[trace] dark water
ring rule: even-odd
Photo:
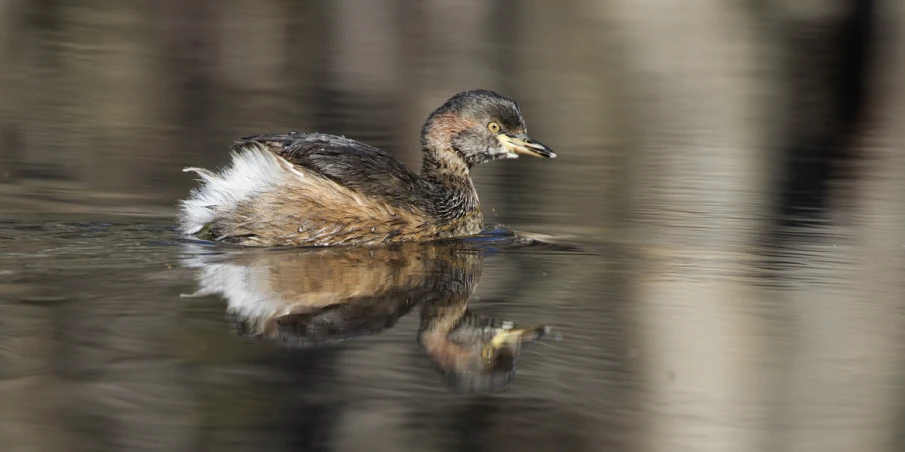
[[[857,270],[863,249],[852,244],[814,244],[811,251],[764,258],[737,251],[658,249],[627,244],[567,242],[550,237],[524,238],[499,232],[462,242],[385,248],[246,250],[181,239],[167,222],[120,219],[116,222],[5,221],[0,227],[4,248],[0,271],[5,442],[21,450],[249,449],[284,450],[428,449],[579,450],[697,447],[766,450],[794,445],[893,443],[904,402],[901,298],[888,295],[901,286],[896,272],[873,278]],[[500,328],[548,326],[547,335],[506,345],[486,361],[480,353]]]
[[[637,2],[633,0],[536,2],[342,0],[334,2],[251,1],[62,2],[0,1],[0,451],[274,450],[713,451],[900,451],[905,444],[905,179],[903,2],[892,0],[836,2]],[[224,165],[233,138],[294,130],[344,134],[385,148],[414,168],[419,164],[418,130],[428,113],[456,91],[480,87],[498,90],[519,100],[532,136],[555,149],[558,159],[494,162],[473,171],[487,221],[506,225],[469,240],[391,248],[245,249],[189,240],[173,230],[174,205],[196,184],[181,167]]]

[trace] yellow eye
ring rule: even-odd
[[[494,133],[498,133],[500,130],[501,129],[499,125],[495,122],[490,122],[487,127],[490,131]]]
[[[489,361],[493,358],[494,352],[494,348],[490,345],[486,345],[482,348],[481,353],[482,359],[485,361]]]

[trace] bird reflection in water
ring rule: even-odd
[[[452,389],[462,392],[499,392],[513,380],[521,345],[545,335],[548,327],[514,328],[512,323],[470,312],[467,304],[479,281],[483,263],[483,251],[460,242],[452,244],[408,244],[389,247],[351,247],[299,250],[261,250],[216,256],[207,256],[191,265],[200,267],[198,296],[217,294],[226,299],[228,315],[238,335],[270,339],[295,347],[317,347],[358,336],[378,334],[419,305],[421,317],[417,340]]]

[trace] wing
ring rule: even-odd
[[[418,195],[421,182],[420,178],[395,157],[379,149],[357,141],[337,136],[317,133],[307,134],[292,133],[288,135],[263,135],[248,137],[236,142],[236,148],[253,141],[260,143],[279,156],[294,164],[311,170],[346,187],[360,192],[372,197],[379,198],[396,207],[409,208],[413,205],[423,210],[421,199]]]

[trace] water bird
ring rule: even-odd
[[[393,156],[377,148],[345,137],[316,133],[292,133],[281,135],[260,135],[243,138],[234,144],[231,164],[218,173],[199,168],[185,168],[201,177],[201,185],[180,203],[179,231],[201,238],[252,246],[302,246],[363,245],[433,240],[473,235],[481,231],[484,225],[480,204],[470,173],[473,166],[495,160],[516,158],[520,155],[548,158],[557,157],[550,148],[530,138],[520,108],[512,99],[488,90],[473,90],[458,93],[429,115],[421,131],[423,158],[420,174],[416,174]]]

